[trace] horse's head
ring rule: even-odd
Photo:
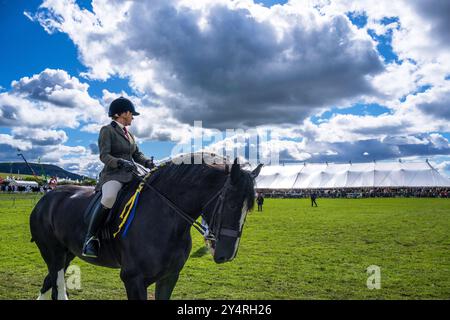
[[[236,158],[227,177],[226,182],[217,199],[211,207],[215,209],[205,217],[215,238],[212,242],[214,260],[217,264],[233,260],[236,256],[243,227],[247,214],[253,207],[255,195],[254,190],[254,180],[261,170],[262,164],[251,172],[241,169]]]

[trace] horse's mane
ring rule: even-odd
[[[225,158],[209,153],[191,153],[180,155],[162,162],[158,165],[159,169],[154,173],[159,173],[160,177],[157,179],[167,179],[168,181],[179,182],[185,182],[189,183],[197,181],[201,177],[208,177],[212,178],[221,174],[225,175],[228,167],[232,167]]]
[[[194,153],[183,154],[171,159],[163,161],[157,166],[160,168],[153,173],[155,182],[163,180],[162,179],[174,182],[184,182],[189,183],[197,181],[201,177],[210,177],[213,179],[217,179],[227,174],[231,169],[232,163],[226,158],[213,153],[196,152]],[[249,210],[253,208],[255,196],[253,179],[247,171],[243,170],[239,182],[243,183],[243,187],[247,204]],[[93,187],[70,185],[60,185],[52,192],[57,192],[82,193],[91,194]],[[128,190],[135,190],[141,181],[134,177],[127,185]],[[201,164],[193,165],[195,159],[202,159]],[[115,201],[117,203],[122,201]]]
[[[220,156],[213,153],[196,152],[194,153],[183,154],[171,159],[165,161],[160,164],[161,167],[154,173],[159,173],[157,180],[164,179],[177,182],[195,182],[201,177],[209,177],[212,179],[216,179],[221,176],[227,175],[231,169],[232,163],[225,157]],[[241,170],[242,174],[240,176],[238,183],[242,183],[245,195],[245,199],[247,199],[247,207],[249,210],[253,208],[255,195],[254,188],[254,183],[253,179],[248,171]],[[197,162],[201,158],[201,163]]]

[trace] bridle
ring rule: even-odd
[[[209,240],[217,241],[221,236],[225,236],[237,238],[241,236],[241,231],[223,227],[222,223],[223,213],[223,209],[227,192],[236,188],[231,184],[231,177],[229,174],[222,188],[208,201],[202,207],[202,212],[201,216],[206,219],[204,212],[206,212],[207,207],[217,198],[214,208],[211,214],[210,220],[208,225],[210,226],[211,230],[205,237],[208,241]]]
[[[207,208],[213,201],[217,199],[209,222],[210,230],[194,219],[190,215],[180,208],[172,201],[160,192],[137,173],[133,169],[132,173],[151,190],[154,192],[170,207],[182,218],[197,230],[206,240],[217,241],[222,236],[234,237],[237,238],[241,236],[241,231],[222,227],[222,221],[223,211],[226,195],[231,190],[235,187],[231,184],[231,176],[229,173],[224,184],[201,208],[202,212],[201,213],[202,218],[206,220],[205,212]]]

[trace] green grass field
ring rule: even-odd
[[[203,246],[202,238],[193,230],[193,250],[173,294],[172,299],[450,299],[450,199],[318,199],[319,208],[311,208],[308,200],[284,199],[266,199],[263,213],[254,211],[248,216],[237,258],[231,263],[216,265]],[[34,243],[30,243],[28,217],[36,200],[31,196],[21,196],[13,206],[12,195],[0,195],[0,299],[35,299],[46,272],[46,267]],[[69,290],[70,299],[126,299],[125,292],[117,270],[91,266],[75,258],[72,264],[80,266],[82,290]],[[366,270],[371,264],[381,267],[381,289],[368,290],[366,283],[368,276]],[[154,286],[150,286],[148,294],[152,298]]]

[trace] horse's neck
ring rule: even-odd
[[[167,180],[161,179],[155,184],[160,193],[169,199],[179,208],[190,215],[192,219],[196,219],[201,215],[202,206],[213,196],[218,192],[225,180],[226,179],[219,176],[216,177],[219,183],[212,188],[210,187],[211,183],[208,181],[206,176],[197,176],[199,177],[190,183],[186,182],[174,181],[171,179]]]

